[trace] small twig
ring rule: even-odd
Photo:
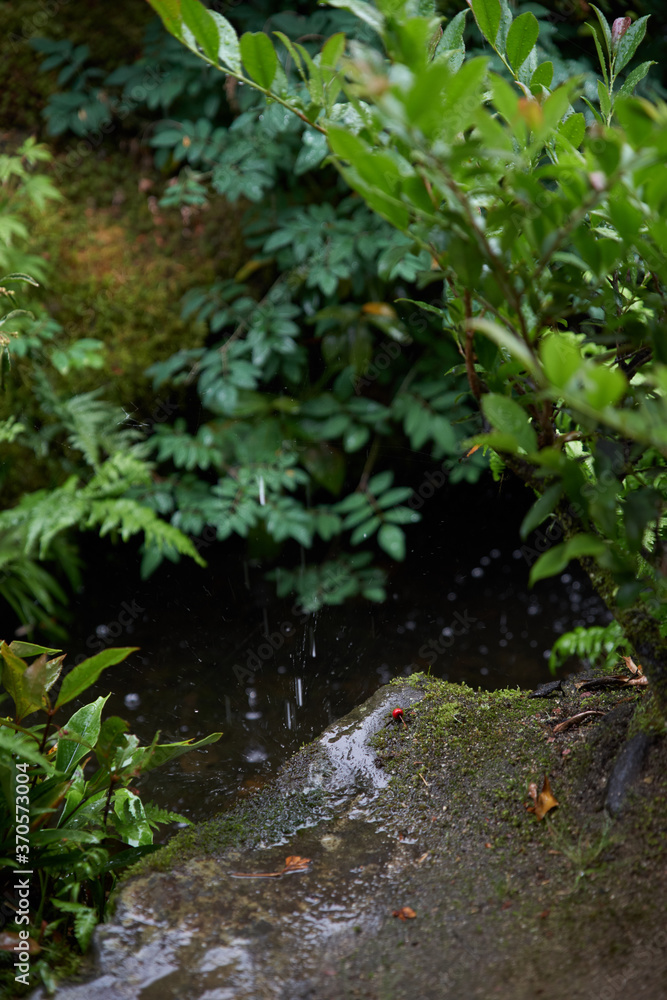
[[[607,713],[596,710],[587,710],[576,715],[560,723],[553,728],[553,733],[559,733],[569,728],[574,725],[578,725],[585,720],[594,716],[603,716]]]

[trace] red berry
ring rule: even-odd
[[[403,714],[403,709],[399,707],[400,708],[395,708],[392,713],[393,718],[396,719],[403,718],[404,712]]]

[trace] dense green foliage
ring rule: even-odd
[[[474,19],[497,61],[465,55],[463,12],[451,21],[443,34],[431,3],[334,1],[330,5],[351,10],[366,24],[369,37],[382,39],[386,56],[373,45],[332,36],[317,59],[279,34],[304,83],[292,90],[267,35],[236,35],[228,21],[191,0],[170,4],[151,0],[171,32],[209,64],[266,95],[326,136],[337,167],[350,186],[406,239],[405,252],[430,256],[431,278],[443,288],[438,305],[423,301],[423,309],[438,316],[445,339],[454,343],[486,428],[470,441],[492,451],[534,488],[539,497],[524,523],[524,534],[556,516],[563,541],[542,554],[531,570],[532,581],[561,571],[573,557],[581,559],[607,600],[616,603],[627,635],[652,669],[662,695],[667,693],[663,624],[665,615],[664,534],[667,362],[664,335],[665,238],[661,176],[667,130],[663,108],[631,96],[650,68],[649,61],[626,73],[645,32],[648,18],[618,18],[611,26],[596,8],[601,76],[597,86],[598,108],[586,98],[591,120],[573,106],[582,97],[583,81],[574,77],[554,86],[552,62],[540,61],[538,20],[528,11],[514,18],[506,0],[470,0]]]
[[[55,722],[63,707],[81,696],[107,668],[124,660],[134,648],[109,648],[75,665],[62,679],[56,697],[51,691],[60,679],[65,657],[60,650],[17,641],[10,644],[0,643],[3,699],[12,698],[14,714],[0,720],[0,864],[28,875],[24,883],[32,886],[29,902],[26,893],[18,894],[16,919],[3,946],[14,961],[13,943],[30,942],[42,955],[18,981],[26,984],[33,975],[52,988],[52,962],[62,960],[62,948],[75,940],[82,952],[87,949],[94,927],[104,916],[106,900],[119,872],[154,848],[153,831],[159,824],[188,821],[181,816],[142,801],[134,786],[144,773],[185,753],[220,739],[220,732],[199,740],[159,745],[157,734],[150,746],[141,747],[125,721],[117,717],[101,718],[107,697],[81,706],[59,728]],[[45,713],[45,722],[34,723],[35,712]],[[9,971],[12,984],[17,973],[12,963]]]

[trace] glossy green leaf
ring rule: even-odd
[[[543,553],[531,569],[529,580],[531,586],[539,580],[556,575],[564,569],[572,559],[587,556],[600,556],[605,550],[606,546],[600,538],[589,534],[578,534],[564,543],[557,545]]]
[[[96,681],[103,670],[122,661],[140,647],[120,647],[106,649],[76,665],[64,679],[56,703],[56,707],[60,707],[79,695]]]
[[[499,0],[468,0],[470,7],[472,8],[475,19],[480,30],[487,40],[493,45],[495,45],[501,20],[501,6]]]
[[[507,36],[506,51],[507,56],[514,70],[518,71],[532,51],[537,41],[539,33],[539,25],[535,16],[530,12],[525,12],[517,17],[512,23]]]
[[[211,10],[209,13],[216,26],[218,34],[217,60],[234,73],[240,73],[242,68],[241,63],[240,44],[236,31],[227,19],[216,11]]]
[[[84,706],[76,712],[62,728],[60,732],[57,747],[55,766],[57,771],[65,774],[70,775],[80,760],[92,751],[97,741],[101,726],[101,713],[110,695],[103,698],[99,697],[95,702]],[[77,737],[71,740],[67,737]]]
[[[616,50],[614,65],[614,69],[616,73],[620,72],[628,63],[632,58],[646,33],[648,21],[650,15],[645,15],[634,22],[622,36],[619,41]]]
[[[586,131],[586,122],[583,113],[575,113],[564,119],[558,126],[558,133],[569,141],[575,148],[579,148],[584,138]]]
[[[611,29],[603,13],[594,5],[590,3],[590,5],[595,12],[601,27],[603,35],[607,48],[608,55],[611,56],[612,48],[612,40]]]
[[[262,87],[269,90],[275,77],[278,66],[278,59],[271,41],[264,32],[247,32],[240,37],[240,49],[243,63],[250,77]]]
[[[652,65],[657,65],[656,61],[646,61],[634,69],[628,76],[619,89],[618,95],[626,96],[628,97],[632,95],[636,86],[645,78]]]
[[[550,88],[553,80],[554,67],[552,61],[546,61],[538,66],[532,74],[530,84],[531,89],[535,92],[535,88],[541,87]]]
[[[218,29],[210,13],[199,0],[181,0],[181,14],[183,22],[190,31],[205,54],[211,60],[217,62],[219,45]]]

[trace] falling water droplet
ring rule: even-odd
[[[311,657],[315,658],[317,654],[316,653],[316,646],[314,633],[311,627],[310,631]]]
[[[292,728],[293,719],[292,714],[291,705],[289,701],[285,701],[286,713],[286,724],[288,729]]]
[[[302,679],[299,677],[295,677],[295,689],[297,706],[302,708],[303,704],[303,692]]]
[[[262,474],[259,477],[259,505],[264,506],[266,502],[265,493],[265,489],[264,480]]]

